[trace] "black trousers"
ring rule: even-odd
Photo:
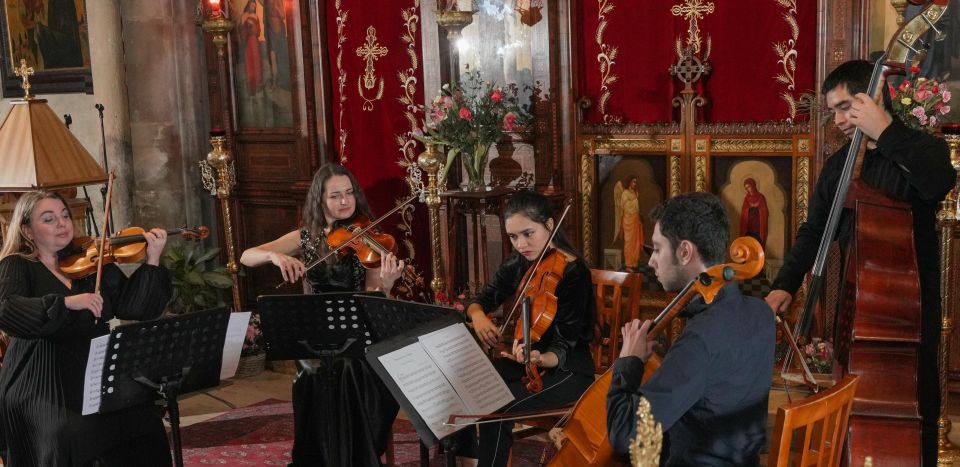
[[[516,399],[499,411],[504,412],[511,412],[555,408],[576,401],[594,381],[593,375],[589,375],[551,369],[543,377],[543,389],[537,393],[529,393],[521,379],[526,375],[522,365],[505,358],[499,358],[492,362],[507,384]],[[461,433],[459,452],[465,456],[478,458],[480,467],[493,466],[506,466],[513,442],[512,431],[515,424],[513,421],[479,424],[479,443],[477,443],[475,431],[468,428]]]

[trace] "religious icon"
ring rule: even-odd
[[[749,236],[753,237],[759,241],[761,245],[764,245],[767,238],[768,218],[768,208],[766,199],[764,195],[758,191],[756,182],[754,178],[746,178],[744,181],[744,188],[746,191],[741,209],[740,232],[740,236]]]
[[[631,272],[636,272],[638,267],[644,240],[643,224],[640,214],[640,205],[637,190],[638,180],[637,176],[630,176],[625,189],[621,181],[617,182],[614,188],[615,220],[615,233],[612,241],[617,242],[622,232],[623,236],[623,252],[625,269]]]
[[[259,41],[263,33],[261,20],[257,13],[256,0],[248,0],[240,20],[239,30],[241,45],[243,52],[243,58],[247,92],[249,96],[254,96],[259,92],[262,82],[261,65],[262,61]]]

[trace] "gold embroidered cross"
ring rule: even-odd
[[[372,25],[367,28],[366,43],[362,46],[357,48],[356,53],[358,57],[362,57],[366,60],[366,64],[364,76],[364,87],[369,90],[374,88],[376,79],[374,65],[374,61],[386,55],[389,50],[385,47],[381,46],[377,43],[376,30]]]
[[[674,5],[671,9],[671,13],[675,16],[682,16],[689,21],[687,44],[688,47],[692,47],[695,54],[699,53],[701,45],[700,30],[699,32],[698,20],[703,19],[704,14],[711,14],[716,10],[713,2],[702,4],[700,0],[685,0],[684,4]]]
[[[21,86],[24,90],[25,94],[23,99],[31,99],[30,92],[31,85],[29,81],[29,76],[34,75],[34,70],[32,67],[28,67],[25,59],[20,59],[20,66],[14,69],[15,75],[22,78],[22,82]]]

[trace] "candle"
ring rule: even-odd
[[[215,15],[220,12],[221,1],[219,0],[209,0],[209,7],[210,5],[211,14]]]

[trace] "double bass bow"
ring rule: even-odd
[[[918,411],[917,382],[920,334],[921,306],[911,207],[863,184],[859,179],[866,148],[863,131],[857,128],[852,138],[809,281],[805,305],[795,332],[796,339],[809,333],[814,310],[820,297],[829,247],[837,232],[843,209],[851,209],[855,218],[846,256],[835,346],[836,352],[835,377],[858,373],[861,379],[854,397],[850,420],[846,459],[850,465],[861,465],[868,454],[894,465],[920,465],[921,420]],[[948,0],[933,0],[920,13],[896,31],[883,55],[876,61],[867,92],[875,99],[881,96],[886,76],[908,71],[909,58],[919,59],[926,46],[922,39],[929,29],[940,35],[935,25],[946,11]],[[783,369],[789,369],[789,353]]]
[[[577,401],[571,413],[559,423],[564,425],[562,431],[563,444],[548,466],[605,466],[615,464],[607,430],[606,401],[613,374],[611,367],[598,378]],[[693,298],[701,295],[706,303],[711,303],[726,282],[752,278],[762,270],[765,256],[762,247],[757,240],[751,237],[739,237],[732,242],[729,251],[732,262],[713,266],[689,282],[654,320],[647,336],[648,341],[655,339]],[[662,359],[654,352],[644,366],[643,383],[659,368]]]

